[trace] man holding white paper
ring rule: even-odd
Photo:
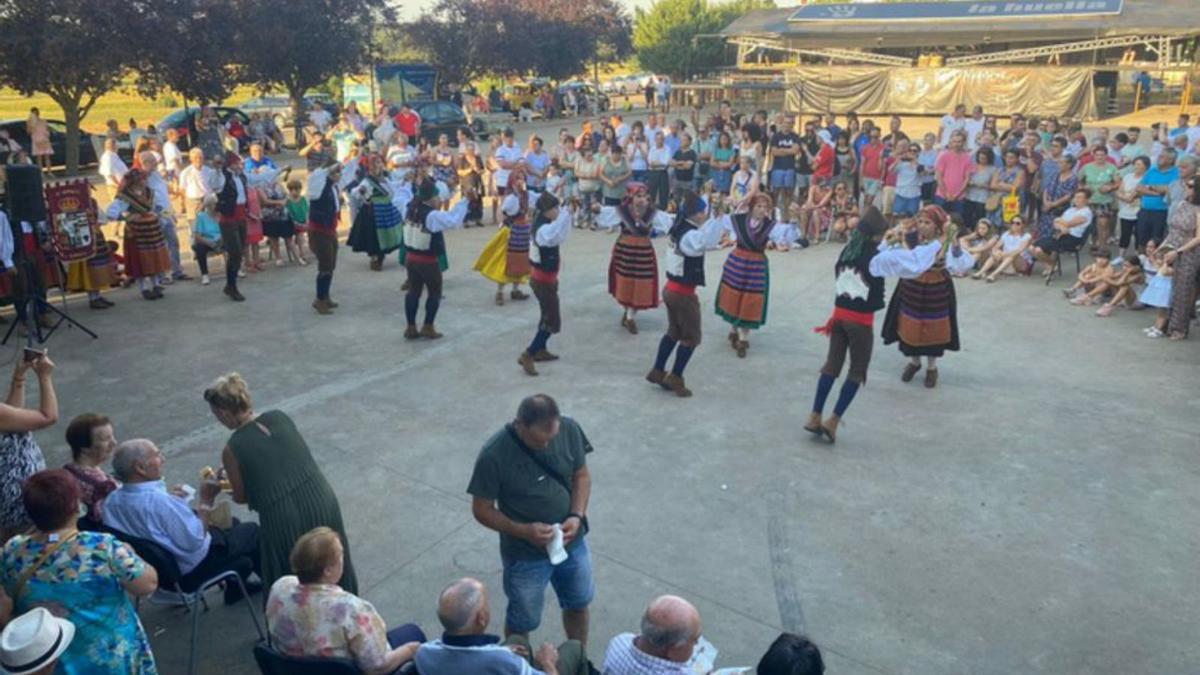
[[[561,415],[554,399],[539,393],[521,401],[515,420],[493,435],[480,451],[467,491],[473,496],[472,511],[477,521],[500,534],[504,592],[508,599],[505,620],[505,636],[527,635],[540,626],[546,585],[553,585],[563,613],[564,631],[569,639],[578,640],[586,647],[589,617],[588,607],[594,594],[591,556],[584,536],[588,530],[586,513],[590,492],[590,476],[585,457],[593,448],[577,422]]]

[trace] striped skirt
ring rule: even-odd
[[[509,226],[510,234],[507,246],[505,262],[506,266],[506,275],[510,278],[521,278],[529,276],[531,272],[531,267],[529,257],[531,230],[530,224],[522,225],[514,224]]]
[[[926,272],[915,279],[902,279],[898,282],[888,307],[881,334],[884,344],[899,342],[900,351],[907,356],[928,356],[939,357],[946,351],[956,351],[960,348],[956,312],[956,299],[954,285],[948,273],[943,269],[934,269]]]
[[[371,207],[374,214],[374,221],[379,249],[385,254],[398,249],[402,241],[401,234],[402,216],[399,210],[391,202],[372,202]]]
[[[769,295],[769,265],[765,254],[736,248],[729,255],[724,265],[716,302],[716,313],[733,326],[740,328],[756,329],[766,324]]]
[[[169,273],[171,269],[171,263],[165,238],[158,217],[150,216],[127,221],[125,227],[124,250],[126,275],[131,278],[151,277]]]
[[[615,244],[612,253],[609,270],[609,292],[621,306],[636,309],[649,309],[657,307],[659,299],[658,274],[656,254],[648,236],[639,236],[628,234],[621,234]]]
[[[377,203],[371,202],[359,209],[346,242],[354,252],[366,253],[372,257],[380,257],[398,249],[402,243],[401,232],[402,218],[395,206],[390,203]]]

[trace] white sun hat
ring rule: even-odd
[[[22,675],[38,671],[58,658],[69,646],[75,634],[75,625],[68,620],[55,617],[43,607],[36,607],[10,622],[0,634],[0,670],[7,675]]]

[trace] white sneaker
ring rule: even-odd
[[[204,273],[201,277],[201,284],[205,286],[210,285],[211,281],[209,275]]]
[[[1147,331],[1146,336],[1149,338],[1161,338],[1164,336],[1164,332],[1156,328],[1152,328],[1151,330]]]
[[[247,275],[245,271],[240,269],[239,268],[238,275],[237,273],[238,278],[245,278]]]

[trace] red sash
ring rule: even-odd
[[[874,313],[859,312],[840,307],[835,307],[833,313],[824,325],[816,327],[812,330],[816,333],[828,336],[832,333],[833,324],[837,321],[845,321],[862,325],[873,328]]]

